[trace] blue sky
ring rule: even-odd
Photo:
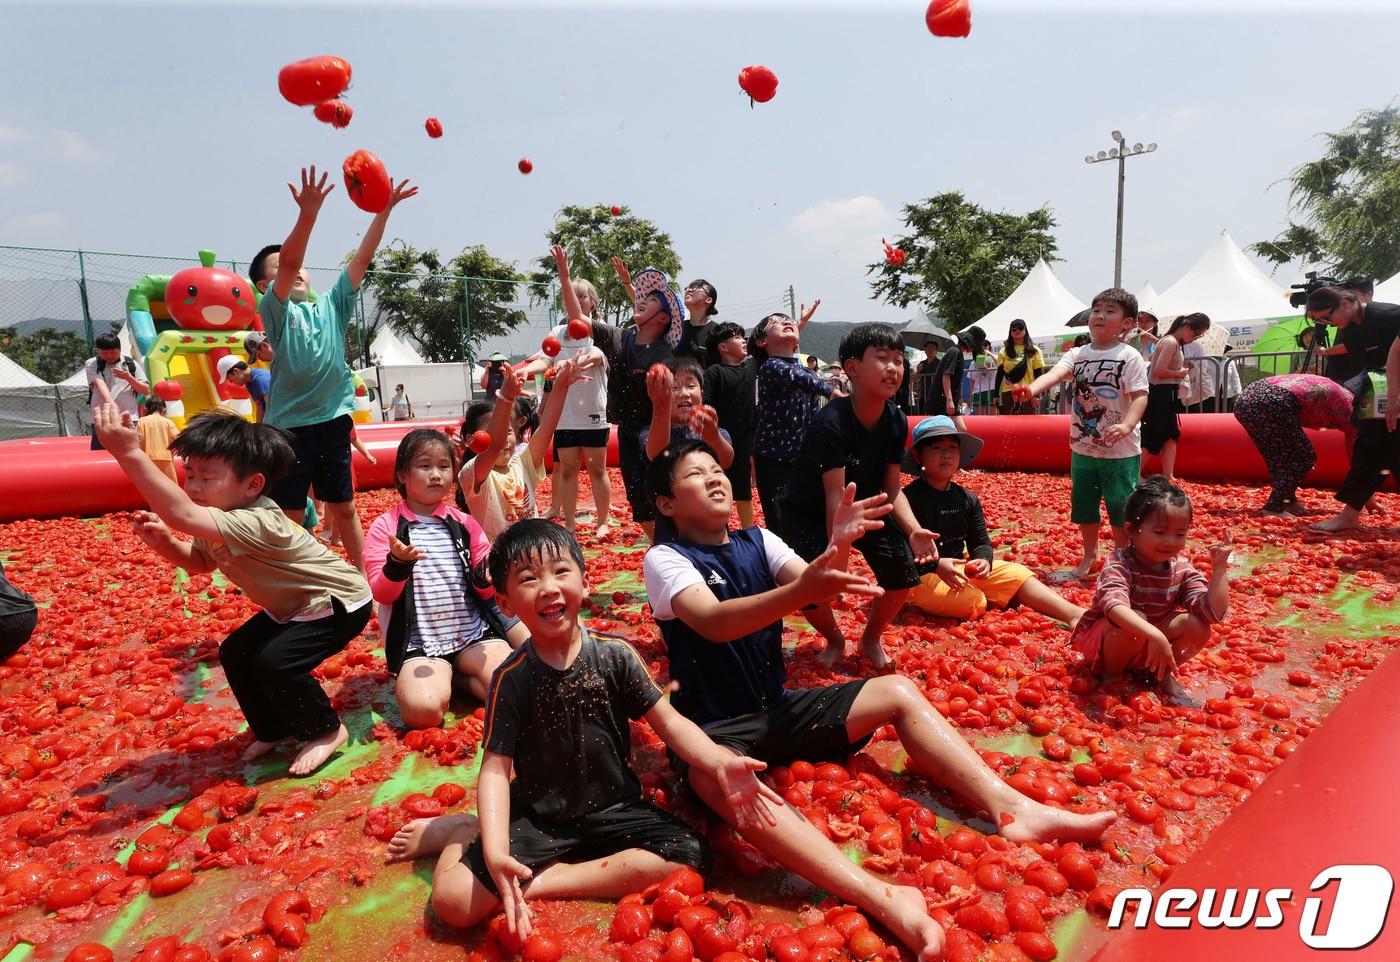
[[[423,191],[393,214],[388,234],[451,253],[476,242],[522,265],[541,253],[554,212],[567,203],[625,204],[671,233],[686,277],[705,276],[717,285],[726,317],[750,324],[792,283],[800,300],[823,299],[822,319],[903,321],[911,313],[871,301],[864,266],[881,256],[878,237],[896,233],[901,205],[954,188],[984,206],[1019,211],[1049,203],[1059,220],[1060,277],[1082,299],[1112,281],[1114,165],[1085,165],[1084,155],[1111,146],[1109,130],[1161,146],[1153,156],[1129,161],[1124,279],[1130,289],[1169,286],[1226,227],[1241,245],[1274,235],[1285,215],[1286,189],[1273,184],[1321,148],[1315,136],[1397,96],[1393,51],[1400,11],[1377,0],[1322,5],[1296,2],[974,2],[974,31],[968,40],[936,40],[925,30],[921,2],[798,3],[313,4],[0,4],[10,42],[0,70],[0,243],[178,255],[205,246],[245,261],[260,244],[282,239],[295,214],[284,184],[306,162],[337,170],[348,152],[367,146]],[[285,62],[320,53],[336,53],[354,64],[353,124],[334,131],[278,97],[275,74]],[[352,246],[368,220],[339,190],[329,199],[312,243],[310,263],[333,264]],[[750,63],[767,63],[781,78],[776,99],[751,111],[735,75]],[[431,114],[443,120],[446,137],[429,141],[421,124]],[[523,155],[536,164],[529,178],[514,169]]]

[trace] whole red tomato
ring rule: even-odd
[[[622,211],[621,206],[617,205],[612,205],[610,209],[611,216],[616,217],[621,215]]]
[[[158,847],[151,849],[137,849],[129,858],[126,867],[127,874],[151,877],[163,872],[168,866],[170,861],[169,851],[163,848]]]
[[[744,68],[740,71],[738,79],[739,85],[744,92],[749,95],[751,102],[765,103],[771,101],[775,95],[778,85],[778,79],[771,69],[762,65],[752,65]]]
[[[517,168],[522,175],[527,175],[531,173],[533,169],[533,163],[527,158],[523,158],[518,161]]]
[[[45,898],[45,909],[51,912],[79,905],[91,898],[93,894],[93,887],[85,881],[75,878],[65,878],[54,882]]]
[[[573,318],[568,322],[567,329],[567,333],[570,338],[576,340],[583,340],[591,336],[591,326],[588,321],[581,318]]]
[[[481,453],[489,448],[492,440],[490,432],[485,430],[478,430],[473,434],[469,444],[470,449],[476,453]]]
[[[926,11],[926,26],[933,35],[941,37],[968,37],[971,26],[971,14],[969,0],[932,0]]]
[[[386,208],[390,200],[392,189],[391,181],[383,162],[371,151],[360,149],[348,156],[343,163],[343,171],[347,191],[357,207],[371,213],[378,213]]]
[[[429,117],[425,122],[425,128],[429,137],[435,139],[440,138],[443,134],[443,126],[437,117]]]
[[[153,897],[163,897],[182,890],[194,881],[194,876],[188,869],[178,868],[165,870],[152,878],[149,891]]]
[[[542,340],[541,349],[548,357],[554,357],[558,355],[562,348],[562,344],[559,339],[552,336],[548,336]]]
[[[297,106],[310,106],[338,97],[349,85],[351,78],[351,65],[341,58],[332,56],[319,56],[294,62],[285,66],[279,71],[278,80],[279,91],[285,99]]]
[[[86,942],[75,945],[64,958],[64,962],[113,962],[114,954],[110,949],[100,943]]]
[[[610,940],[627,944],[637,942],[646,937],[650,930],[652,922],[651,911],[644,905],[632,903],[618,905],[610,929]]]
[[[522,951],[523,962],[559,962],[563,955],[563,946],[558,936],[551,932],[543,930],[532,933],[525,941]]]
[[[353,109],[350,104],[343,100],[337,99],[323,101],[315,105],[313,112],[316,119],[338,129],[348,126],[353,116]]]

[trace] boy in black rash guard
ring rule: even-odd
[[[959,431],[950,417],[937,416],[924,419],[915,429],[906,467],[920,476],[900,492],[921,527],[939,533],[939,559],[935,565],[921,567],[921,584],[910,592],[908,601],[929,614],[967,620],[982,616],[989,603],[1002,608],[1018,603],[1074,627],[1085,610],[1068,602],[1038,580],[1030,569],[1015,563],[995,560],[980,501],[977,496],[952,480],[980,451],[984,442],[970,434]]]
[[[715,408],[720,426],[729,433],[734,454],[733,462],[727,470],[741,527],[746,528],[754,525],[752,497],[752,452],[757,420],[756,389],[757,361],[748,355],[744,329],[739,324],[725,323],[714,326],[708,342],[709,356],[702,383],[704,403]]]
[[[1116,816],[1111,812],[1084,815],[1048,807],[1020,794],[990,769],[906,676],[890,675],[804,690],[787,690],[782,647],[782,618],[807,603],[845,593],[876,594],[880,591],[844,569],[850,546],[890,512],[884,493],[856,502],[854,485],[847,485],[832,516],[830,544],[810,566],[777,536],[763,528],[728,530],[732,499],[726,476],[709,448],[701,441],[682,441],[668,447],[649,467],[647,481],[660,514],[670,519],[679,536],[649,549],[643,563],[648,596],[667,647],[675,708],[702,726],[709,737],[728,750],[773,764],[843,759],[862,748],[876,729],[891,724],[916,766],[987,813],[996,831],[1012,841],[1097,839]],[[923,962],[940,957],[943,931],[930,916],[921,890],[880,880],[856,865],[792,805],[775,808],[775,821],[741,821],[731,809],[722,786],[700,768],[677,765],[701,800],[774,861],[839,899],[855,904],[883,923]]]
[[[718,784],[743,825],[771,822],[782,799],[754,776],[765,764],[721,749],[665,700],[635,650],[625,642],[592,638],[578,623],[578,611],[588,592],[583,554],[572,533],[542,518],[512,524],[494,543],[488,567],[503,611],[517,615],[532,636],[497,669],[487,699],[477,816],[467,815],[415,820],[400,830],[388,844],[391,862],[439,853],[431,894],[434,912],[448,924],[468,928],[503,907],[509,930],[525,938],[531,928],[526,899],[617,898],[660,881],[680,866],[704,868],[709,856],[699,834],[643,799],[639,780],[629,766],[630,721],[644,717],[671,751]]]
[[[908,435],[907,419],[892,400],[903,380],[903,343],[896,331],[884,324],[863,324],[844,335],[839,350],[839,359],[852,385],[851,396],[833,399],[818,413],[807,430],[782,505],[781,526],[775,531],[803,558],[811,563],[826,547],[834,513],[847,484],[854,482],[857,499],[868,499],[882,492],[894,507],[892,521],[860,538],[855,544],[869,564],[883,593],[872,600],[860,648],[877,670],[892,664],[881,643],[881,633],[901,608],[909,590],[920,584],[916,560],[933,562],[938,557],[933,534],[920,528],[905,503],[898,500],[901,464]],[[807,617],[828,642],[819,660],[828,667],[844,656],[845,642],[827,605],[822,603]]]

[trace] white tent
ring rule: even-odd
[[[1086,307],[1059,280],[1043,259],[1038,261],[1018,287],[1002,303],[974,323],[993,339],[1003,337],[1012,320],[1020,318],[1026,321],[1033,339],[1039,340],[1043,331],[1059,330],[1074,315]]]
[[[394,334],[395,333],[386,325],[379,328],[370,345],[370,354],[373,361],[378,365],[399,366],[415,365],[424,363],[422,356],[408,344]]]
[[[1138,305],[1140,310],[1148,310],[1156,315],[1157,307],[1161,300],[1161,296],[1155,289],[1149,280],[1137,295]]]
[[[1400,273],[1375,286],[1373,300],[1389,303],[1400,303]]]
[[[47,387],[47,383],[43,379],[32,373],[7,356],[0,354],[0,388],[14,388]]]
[[[1240,249],[1225,229],[1187,273],[1158,297],[1157,306],[1163,317],[1203,311],[1215,323],[1233,327],[1264,320],[1295,316],[1299,313],[1289,305],[1286,291],[1272,280]]]

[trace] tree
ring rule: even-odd
[[[425,361],[437,362],[466,360],[472,344],[508,333],[527,319],[518,306],[518,284],[524,280],[512,262],[498,260],[482,245],[467,248],[446,263],[435,249],[418,249],[398,239],[378,250],[363,283],[373,302],[367,306],[363,323],[346,348],[370,363],[369,346],[380,327],[386,323],[394,332],[414,339]]]
[[[680,269],[680,261],[672,246],[669,234],[659,231],[651,221],[633,216],[623,207],[619,216],[613,217],[608,206],[564,206],[546,237],[549,245],[562,244],[569,255],[570,274],[574,279],[591,281],[600,294],[597,318],[617,323],[631,318],[633,308],[616,276],[610,259],[620,256],[633,272],[649,267],[659,268],[674,280]],[[553,257],[547,253],[534,261],[538,269],[530,275],[532,297],[538,301],[551,297],[549,284],[557,278]]]
[[[1316,265],[1336,276],[1384,279],[1400,272],[1400,108],[1393,102],[1384,109],[1364,111],[1342,132],[1321,134],[1327,147],[1320,158],[1297,167],[1290,175],[1289,210],[1299,221],[1289,220],[1286,229],[1273,239],[1252,245],[1252,250],[1278,266],[1297,260]]]
[[[74,373],[91,354],[85,340],[73,332],[49,327],[40,328],[27,335],[19,334],[14,327],[0,328],[0,352],[48,383],[57,383]],[[113,333],[120,328],[118,324],[112,324]]]
[[[870,285],[876,297],[901,308],[915,305],[943,319],[950,330],[959,330],[981,317],[1009,295],[1040,258],[1053,263],[1057,246],[1053,233],[1056,222],[1051,210],[1046,206],[1022,215],[989,211],[967,201],[961,191],[948,191],[903,208],[906,233],[890,240],[892,244],[906,252],[906,261],[897,267],[886,260],[867,266],[867,274],[876,274]]]

